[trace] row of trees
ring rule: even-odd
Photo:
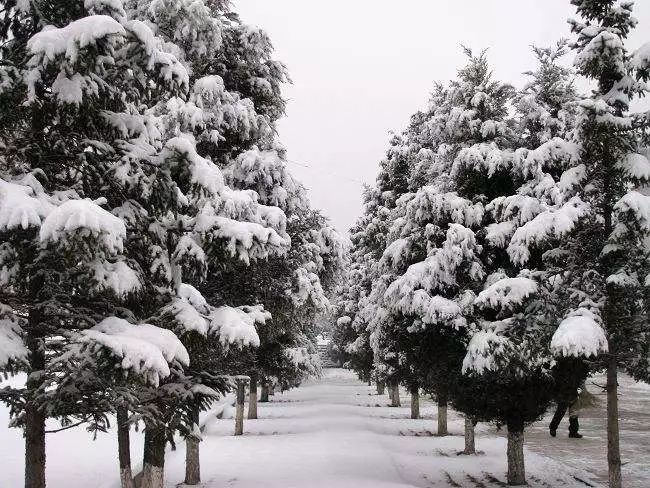
[[[0,369],[28,373],[25,387],[0,389],[0,399],[10,407],[14,426],[25,430],[25,488],[44,488],[46,421],[57,418],[64,429],[85,423],[90,431],[106,431],[114,415],[117,419],[121,486],[133,487],[129,446],[129,425],[142,422],[146,428],[142,488],[163,487],[165,447],[179,432],[188,442],[187,484],[199,483],[199,416],[243,375],[251,377],[251,417],[255,418],[257,385],[289,388],[319,370],[312,325],[316,316],[328,308],[328,294],[335,281],[343,254],[342,241],[324,217],[310,206],[304,188],[287,171],[282,148],[275,139],[275,123],[285,110],[280,88],[288,79],[285,67],[272,57],[272,45],[265,33],[243,23],[223,0],[89,0],[5,1],[0,24]]]
[[[650,73],[650,43],[630,54],[624,43],[635,22],[631,3],[612,0],[571,0],[580,19],[569,22],[574,38],[551,49],[533,49],[539,65],[524,88],[518,91],[493,77],[484,53],[476,55],[467,49],[468,63],[449,84],[436,84],[426,110],[415,114],[406,130],[393,138],[375,185],[365,191],[365,212],[352,230],[353,245],[346,285],[340,290],[339,317],[335,333],[336,352],[364,378],[388,383],[394,404],[399,404],[397,385],[404,385],[416,395],[420,389],[435,396],[439,407],[439,435],[447,434],[446,411],[448,403],[466,416],[466,453],[474,453],[474,425],[480,420],[508,426],[508,484],[525,485],[523,444],[525,426],[541,417],[552,402],[575,391],[590,371],[607,370],[607,427],[610,488],[622,487],[617,404],[617,374],[621,369],[646,382],[649,378],[650,327],[648,321],[650,202],[646,189],[650,174],[648,142],[650,119],[647,113],[631,113],[630,102],[647,92]],[[573,82],[577,74],[587,79],[592,90],[587,96],[578,92]],[[559,63],[570,47],[576,57],[572,70]]]

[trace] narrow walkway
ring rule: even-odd
[[[330,369],[322,380],[310,382],[295,390],[274,396],[269,404],[260,404],[260,420],[245,421],[245,435],[232,437],[232,421],[215,419],[207,423],[201,450],[202,471],[205,488],[371,488],[434,487],[491,488],[505,486],[505,440],[499,436],[479,436],[478,446],[483,455],[469,457],[456,455],[463,449],[462,420],[452,413],[450,420],[450,436],[440,438],[433,435],[436,424],[434,404],[428,403],[422,405],[423,419],[410,420],[409,397],[403,397],[403,408],[390,408],[386,394],[380,398],[372,388],[362,384],[349,371]],[[589,480],[588,474],[576,469],[566,470],[558,463],[529,452],[527,458],[530,487],[586,486],[573,477]],[[169,455],[166,468],[168,486],[173,487],[182,480],[184,449],[180,444],[179,449]]]

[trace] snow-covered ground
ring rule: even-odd
[[[233,437],[233,420],[206,419],[205,440],[200,446],[204,488],[310,488],[459,487],[468,488],[505,486],[505,439],[488,426],[478,426],[477,448],[484,454],[470,457],[456,455],[463,448],[462,419],[452,412],[450,416],[450,437],[434,437],[436,404],[426,401],[422,406],[423,420],[409,420],[408,396],[402,392],[403,408],[389,408],[387,396],[378,397],[373,388],[362,385],[349,371],[329,369],[322,380],[309,382],[298,389],[271,397],[271,403],[259,405],[260,420],[245,422],[245,436]],[[602,407],[587,415],[583,425],[584,441],[568,440],[562,430],[554,440],[549,437],[543,423],[533,427],[527,439],[527,469],[530,486],[543,488],[598,486],[604,472],[604,449]],[[94,443],[82,428],[48,436],[48,488],[118,487],[116,441],[112,434],[101,435]],[[648,411],[650,389],[625,380],[622,390],[623,453],[629,488],[647,486],[648,473]],[[22,440],[19,431],[6,428],[6,411],[0,409],[0,456],[3,460],[0,481],[2,487],[20,487],[22,483]],[[174,487],[183,480],[184,444],[179,442],[177,451],[168,453],[166,469],[167,487]],[[134,433],[133,452],[134,460],[141,457],[141,435]]]

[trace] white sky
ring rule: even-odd
[[[260,26],[268,32],[276,49],[276,57],[288,66],[293,83],[285,87],[284,96],[289,100],[286,117],[279,123],[280,139],[287,149],[292,171],[309,189],[312,203],[330,217],[340,231],[347,231],[361,213],[361,182],[374,183],[378,165],[388,145],[389,131],[402,131],[412,113],[424,107],[434,80],[446,81],[452,78],[465,61],[461,43],[477,51],[486,47],[497,78],[521,86],[525,80],[522,72],[533,69],[535,64],[529,45],[549,46],[570,34],[566,20],[575,13],[568,0],[234,0],[234,7],[244,22]],[[637,0],[635,12],[639,24],[627,47],[633,49],[650,40],[650,0]]]

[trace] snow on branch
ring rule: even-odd
[[[170,375],[169,363],[176,361],[187,366],[190,360],[187,350],[172,331],[164,329],[148,324],[133,325],[125,320],[115,317],[108,317],[91,329],[82,332],[82,342],[98,345],[109,350],[111,354],[120,360],[120,367],[126,371],[141,375],[150,383],[157,386],[160,380]]]
[[[46,217],[52,208],[41,188],[41,192],[36,192],[34,188],[30,186],[16,182],[7,181],[0,178],[0,230],[10,230],[21,227],[24,230],[30,227],[40,227],[42,218]]]
[[[218,335],[222,344],[227,345],[237,345],[259,347],[260,340],[255,327],[256,323],[264,324],[266,320],[271,319],[271,314],[265,311],[261,305],[256,306],[233,307],[225,306],[219,307],[211,313],[210,317],[211,323],[211,327]]]
[[[7,307],[0,305],[0,368],[4,366],[11,361],[19,361],[26,360],[28,355],[28,351],[21,336],[21,323],[11,314],[11,310]]]
[[[508,253],[515,264],[523,264],[528,261],[530,255],[530,251],[529,247],[540,243],[549,238],[558,238],[572,230],[580,218],[586,215],[589,211],[589,205],[576,196],[557,209],[545,211],[516,230],[508,247]]]
[[[44,243],[49,242],[60,243],[75,234],[83,235],[91,235],[98,239],[110,254],[121,252],[123,248],[123,242],[126,238],[126,228],[123,221],[97,205],[103,203],[103,198],[95,202],[85,199],[83,200],[70,200],[57,207],[49,213],[41,225],[40,234],[40,241]]]
[[[505,310],[510,310],[518,305],[522,304],[525,299],[537,292],[538,286],[536,282],[529,278],[519,277],[513,278],[504,278],[494,283],[479,293],[474,303],[480,307]]]
[[[466,374],[473,372],[481,374],[487,371],[494,371],[497,367],[497,362],[496,358],[507,351],[511,344],[505,336],[497,334],[494,330],[482,330],[475,333],[472,337],[468,345],[466,355],[463,361],[462,372]]]
[[[29,61],[32,66],[41,63],[45,64],[60,55],[64,55],[71,62],[76,62],[80,49],[96,45],[98,41],[110,35],[126,35],[125,29],[114,19],[106,15],[93,15],[76,20],[61,28],[47,26],[41,31],[31,37],[27,44],[27,48],[35,56]]]
[[[188,163],[187,169],[190,175],[190,182],[199,186],[215,196],[221,193],[225,187],[223,175],[220,169],[211,161],[202,157],[197,152],[192,136],[178,136],[168,140],[165,147],[166,151],[162,157],[167,158],[173,155],[177,163],[180,163],[179,159],[184,160]]]
[[[94,277],[100,290],[111,290],[119,297],[124,297],[141,289],[142,285],[138,273],[133,269],[124,261],[111,262],[102,260],[98,260],[91,264],[91,268],[94,273]]]
[[[560,356],[585,357],[595,356],[608,351],[608,342],[598,316],[592,312],[584,308],[580,308],[562,321],[553,336],[551,342],[551,349],[555,354]]]
[[[650,232],[650,196],[643,195],[642,193],[633,190],[624,195],[614,206],[615,211],[620,214],[631,214],[645,232]],[[616,228],[613,233],[613,237],[615,237],[618,231]],[[619,222],[621,219],[620,215],[619,216]]]
[[[646,181],[650,180],[650,162],[647,156],[636,153],[630,153],[622,160],[617,163],[617,166],[622,169],[631,177],[638,180]]]

